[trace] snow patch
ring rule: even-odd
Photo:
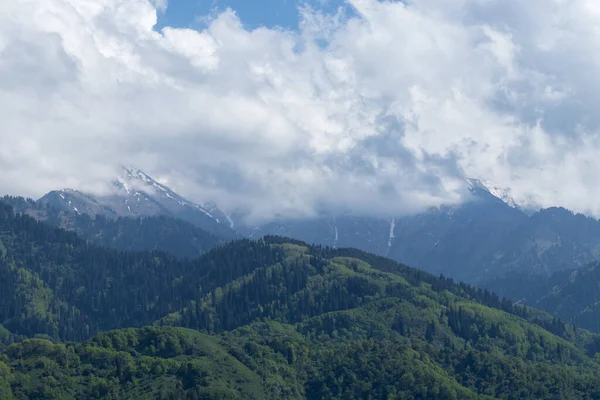
[[[517,208],[519,206],[514,199],[511,194],[511,190],[507,188],[502,188],[493,184],[489,182],[484,182],[485,185],[490,193],[496,197],[501,199],[508,205],[513,208]]]
[[[194,207],[205,214],[212,219],[216,219],[213,215],[206,210],[200,206],[196,204],[192,204],[193,206]]]
[[[511,190],[508,188],[503,188],[491,182],[490,181],[472,178],[466,178],[467,183],[470,190],[476,189],[480,189],[486,191],[492,195],[498,198],[504,202],[508,205],[513,208],[518,208],[518,205],[512,196]]]
[[[392,218],[390,222],[389,236],[388,241],[388,248],[391,248],[393,239],[394,239],[394,232],[396,223],[395,218]]]
[[[127,194],[131,193],[128,185],[124,179],[118,178],[117,180],[121,185]]]
[[[339,236],[338,234],[338,230],[337,226],[334,227],[335,231],[335,236],[334,247],[337,248],[337,244]]]
[[[337,226],[335,218],[334,217],[333,222],[334,225],[331,224],[332,220],[328,220],[330,221],[328,222],[331,229],[333,230],[334,234],[334,242],[332,247],[335,248],[337,248],[338,238],[339,240],[339,235]]]

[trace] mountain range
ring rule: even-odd
[[[600,259],[600,224],[598,220],[557,207],[533,211],[521,208],[510,196],[510,192],[476,179],[466,180],[472,197],[461,206],[433,208],[419,214],[378,218],[351,214],[329,215],[307,219],[291,219],[277,218],[261,226],[248,225],[234,213],[230,216],[214,205],[201,206],[184,198],[137,168],[122,167],[113,184],[114,192],[107,196],[94,196],[70,189],[52,191],[37,201],[29,203],[29,209],[18,209],[42,219],[43,209],[53,209],[62,212],[62,227],[69,229],[69,221],[83,214],[100,215],[113,220],[123,217],[133,218],[162,216],[184,220],[224,241],[242,237],[258,238],[268,235],[280,235],[335,248],[352,247],[390,258],[434,273],[485,286],[486,282],[514,272],[547,275],[558,271],[576,269]],[[186,255],[197,253],[185,251]]]

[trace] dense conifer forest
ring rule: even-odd
[[[503,293],[520,302],[546,311],[562,319],[572,325],[600,333],[600,293],[599,289],[600,275],[600,263],[596,262],[581,268],[556,272],[549,276],[532,274],[517,271],[513,271],[486,284],[490,289]]]
[[[214,248],[198,258],[179,258],[164,252],[129,252],[97,246],[76,235],[0,205],[0,398],[115,399],[157,398],[162,399],[354,399],[600,399],[599,336],[582,329],[576,329],[541,311],[513,303],[490,292],[429,274],[358,250],[321,247],[279,237],[266,237],[258,241],[240,240]]]

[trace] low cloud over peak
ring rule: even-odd
[[[202,31],[170,27],[155,31],[158,10],[164,10],[167,2],[139,0],[15,0],[0,3],[0,168],[0,191],[37,197],[54,188],[72,187],[91,192],[101,191],[114,177],[113,165],[126,161],[168,181],[173,188],[196,202],[214,201],[224,209],[249,208],[257,219],[277,214],[310,215],[323,207],[351,209],[361,213],[398,214],[461,201],[466,192],[464,176],[477,177],[507,188],[517,202],[543,206],[560,205],[599,217],[598,194],[600,161],[599,118],[594,106],[598,101],[600,81],[597,74],[599,39],[594,33],[600,20],[600,10],[592,1],[461,1],[428,0],[399,2],[369,0],[348,0],[355,10],[353,15],[325,15],[316,9],[304,8],[299,31],[262,28],[247,30],[232,9],[211,17]]]

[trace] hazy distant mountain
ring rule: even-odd
[[[489,273],[487,260],[500,249],[509,234],[527,222],[528,218],[524,213],[510,206],[495,196],[479,187],[471,189],[474,196],[473,200],[458,207],[444,207],[413,216],[401,218],[396,221],[393,244],[388,255],[391,258],[411,264],[437,274],[442,274],[466,281],[474,281]]]
[[[486,283],[487,288],[524,304],[547,311],[565,321],[578,327],[600,332],[600,262],[594,262],[578,269],[559,271],[550,275],[527,273],[512,271],[501,277]]]
[[[325,217],[305,220],[279,219],[259,227],[243,227],[242,223],[236,224],[236,228],[251,238],[271,234],[284,235],[308,242],[337,247],[355,247],[424,269],[430,272],[480,284],[511,271],[548,274],[557,271],[578,268],[600,258],[600,222],[596,219],[574,214],[562,208],[551,208],[532,213],[522,208],[510,195],[510,191],[476,179],[466,179],[473,198],[460,206],[434,208],[416,215],[383,219],[348,215]]]
[[[578,268],[600,258],[600,221],[557,208],[544,209],[532,214],[523,210],[511,196],[511,191],[477,179],[466,179],[472,198],[461,206],[433,208],[420,214],[400,217],[378,218],[353,215],[349,213],[328,215],[310,219],[294,219],[278,218],[260,226],[246,225],[241,217],[230,218],[214,204],[202,206],[185,199],[166,186],[159,183],[139,169],[122,167],[114,183],[115,191],[111,196],[95,197],[73,190],[52,191],[40,199],[40,203],[68,212],[79,214],[104,215],[110,218],[121,216],[139,217],[160,215],[183,219],[217,236],[228,239],[241,235],[254,238],[270,235],[280,235],[335,248],[354,247],[403,262],[431,272],[482,285],[488,281],[512,271],[547,274],[557,271]]]
[[[261,226],[251,227],[245,227],[241,224],[236,226],[250,238],[257,238],[267,235],[277,235],[290,237],[311,243],[329,246],[335,248],[354,247],[380,255],[384,255],[388,252],[390,239],[394,224],[393,219],[388,220],[348,215],[344,215],[336,217],[331,216],[309,219],[277,219]]]
[[[210,233],[186,221],[166,216],[124,217],[110,218],[100,213],[93,216],[68,210],[58,210],[50,206],[31,199],[7,196],[0,199],[0,203],[8,204],[16,211],[30,216],[49,225],[76,232],[79,236],[89,242],[94,244],[126,251],[149,251],[158,250],[167,252],[180,257],[196,258],[207,251],[229,241]]]
[[[465,280],[474,280],[483,273],[481,261],[494,252],[507,233],[521,224],[527,221],[528,217],[504,191],[504,200],[496,196],[480,180],[471,179],[467,180],[472,196],[472,200],[458,207],[434,208],[416,215],[385,219],[345,215],[334,217],[325,217],[307,220],[286,220],[280,219],[258,227],[249,228],[244,232],[253,238],[269,234],[284,235],[305,241],[339,248],[346,247],[354,247],[416,266],[434,273],[439,273]],[[242,224],[238,222],[237,229],[242,229]],[[501,191],[496,188],[496,194]]]
[[[600,222],[596,219],[573,213],[563,208],[554,207],[541,210],[528,218],[527,223],[510,233],[503,241],[502,245],[488,262],[494,268],[508,270],[527,271],[545,274],[550,274],[557,271],[578,268],[600,259]]]
[[[117,217],[118,213],[106,205],[101,203],[94,197],[72,189],[63,189],[49,192],[39,200],[40,204],[48,206],[60,211],[69,212],[73,212],[79,215],[83,214],[94,215],[104,215],[112,217]]]
[[[388,256],[430,271],[483,285],[486,281],[513,272],[548,275],[554,272],[579,268],[600,259],[600,221],[580,214],[575,214],[563,208],[550,208],[541,210],[530,216],[510,206],[491,194],[481,190],[474,192],[480,200],[467,203],[455,209],[441,209],[398,220],[396,224],[394,246]]]
[[[70,189],[66,189],[50,192],[40,199],[40,203],[48,205],[59,210],[70,211],[80,214],[103,215],[110,217],[124,216],[129,217],[152,216],[167,216],[185,220],[211,233],[224,238],[235,238],[239,236],[232,228],[232,223],[223,212],[214,206],[204,207],[187,200],[140,170],[135,168],[122,166],[113,184],[115,189],[112,194],[104,196],[94,196]]]

